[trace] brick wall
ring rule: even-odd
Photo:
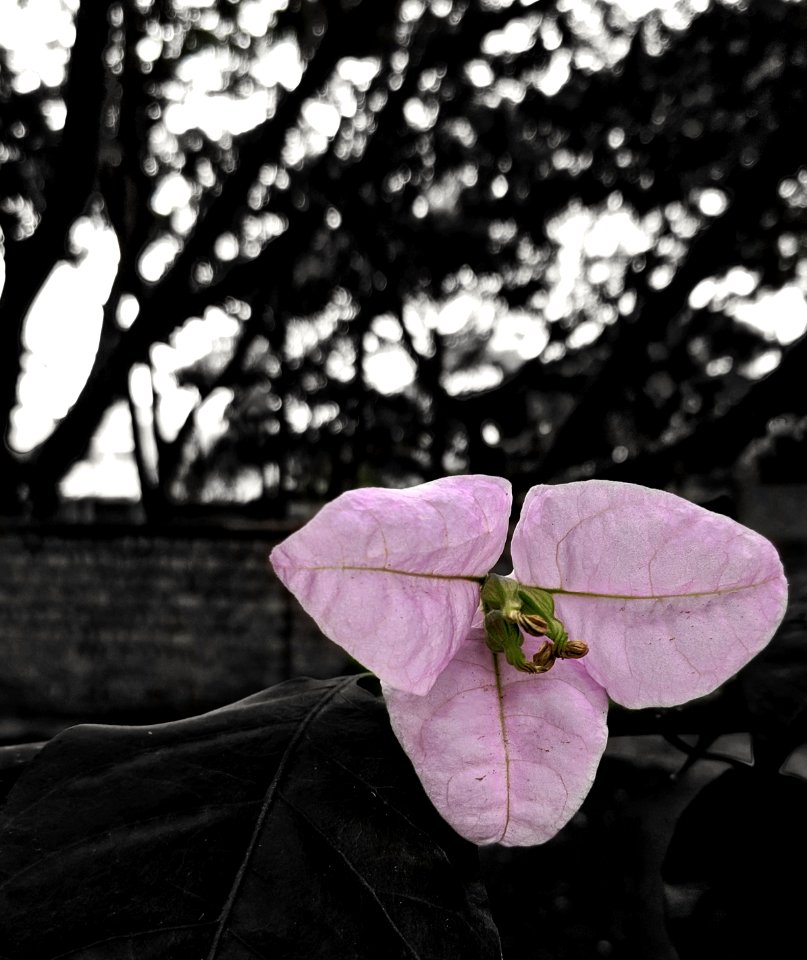
[[[148,534],[136,526],[92,527],[75,526],[4,529],[0,539],[0,741],[18,738],[18,728],[47,735],[64,719],[128,722],[156,722],[225,704],[288,677],[299,675],[330,676],[350,668],[345,655],[321,636],[314,625],[275,578],[266,559],[271,548],[286,532],[183,530]]]
[[[196,518],[186,525],[148,530],[132,505],[76,501],[66,504],[61,524],[39,525],[0,520],[0,743],[48,736],[67,723],[85,719],[103,722],[154,722],[189,715],[227,703],[294,675],[333,676],[352,668],[343,652],[328,642],[275,578],[266,560],[270,549],[294,528],[284,522],[252,521],[253,529],[237,529],[235,517]],[[740,520],[773,539],[780,547],[789,544],[800,569],[805,569],[807,485],[766,488],[755,485],[742,487],[737,505]],[[307,505],[300,518],[313,512],[315,505]]]

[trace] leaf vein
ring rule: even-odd
[[[254,829],[245,855],[234,881],[229,895],[220,915],[217,930],[208,955],[208,960],[214,960],[219,948],[223,934],[239,893],[253,853],[256,848],[263,826],[279,790],[279,784],[286,771],[289,761],[307,729],[333,698],[354,681],[352,677],[346,677],[317,702],[301,722],[285,750],[268,790]]]
[[[397,926],[379,897],[373,888],[341,848],[334,843],[333,838],[320,828],[305,812],[283,793],[278,793],[280,797],[297,815],[302,820],[334,851],[349,871],[376,904],[392,929],[415,960],[422,960],[411,945],[403,933]]]
[[[601,593],[590,591],[575,591],[562,588],[555,588],[530,585],[554,595],[607,600],[636,601],[687,599],[728,595],[758,588],[778,580],[778,576],[773,576],[761,581],[724,588],[719,588],[702,591],[693,591],[669,594],[639,595],[608,593]]]

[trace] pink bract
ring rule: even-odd
[[[528,492],[511,544],[515,579],[542,587],[553,593],[556,613],[572,638],[585,640],[591,648],[584,665],[614,700],[628,707],[672,706],[709,693],[735,673],[767,644],[786,610],[787,587],[778,553],[765,538],[724,516],[718,515],[669,493],[624,483],[585,481],[556,486],[536,486]]]
[[[365,489],[343,494],[271,553],[275,571],[326,633],[380,677],[394,730],[437,809],[460,834],[476,843],[535,844],[552,837],[577,809],[587,793],[606,742],[607,696],[629,707],[674,705],[715,690],[767,644],[785,612],[787,588],[778,554],[768,540],[734,522],[667,493],[628,484],[596,480],[530,489],[513,537],[514,579],[552,596],[555,614],[573,640],[585,640],[590,651],[581,661],[558,661],[547,674],[519,673],[487,645],[478,612],[481,582],[498,558],[506,538],[510,501],[509,483],[496,477],[468,476],[440,480],[404,491]],[[531,655],[539,641],[527,637],[524,648]]]
[[[579,661],[562,661],[541,677],[517,672],[487,648],[480,618],[457,655],[452,659],[428,695],[420,697],[382,686],[394,732],[409,756],[430,799],[442,816],[464,837],[478,844],[537,845],[553,837],[577,810],[589,790],[606,743],[608,699],[603,688],[589,676]]]
[[[479,583],[500,556],[506,540],[512,499],[509,482],[497,477],[473,476],[442,479],[404,490],[366,488],[347,492],[325,506],[311,521],[273,550],[270,560],[278,576],[327,635],[368,668],[397,688],[425,695],[465,639],[479,602]]]

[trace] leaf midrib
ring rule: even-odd
[[[778,576],[772,575],[766,579],[736,586],[700,591],[692,591],[679,593],[642,595],[630,594],[602,593],[591,591],[578,591],[557,587],[547,587],[536,584],[522,584],[528,587],[541,590],[552,595],[608,600],[637,601],[684,599],[728,595],[758,588],[778,580]],[[322,565],[302,568],[308,571],[316,572],[323,571],[354,571],[386,574],[434,580],[466,581],[482,584],[486,578],[478,575],[443,574],[409,571],[395,568],[352,565]]]
[[[510,772],[510,761],[509,742],[507,726],[507,719],[504,709],[504,693],[499,664],[499,655],[491,651],[494,669],[498,713],[500,724],[504,757],[505,795],[505,817],[499,841],[503,840],[509,827],[510,819],[511,785]]]
[[[481,584],[485,580],[485,576],[477,575],[449,574],[428,573],[417,571],[408,571],[395,568],[354,565],[318,565],[299,568],[310,572],[333,571],[339,572],[350,571],[381,573],[427,579],[462,581],[468,581]]]
[[[227,926],[254,851],[258,843],[264,824],[277,795],[279,786],[287,766],[306,730],[334,697],[353,682],[354,677],[346,677],[325,694],[309,711],[300,722],[296,731],[285,750],[267,791],[243,860],[234,880],[227,900],[221,912],[213,941],[206,960],[215,960],[222,938]]]
[[[537,587],[545,592],[554,595],[586,598],[634,601],[665,600],[697,598],[728,595],[758,588],[777,580],[777,576],[772,576],[763,580],[731,587],[721,588],[702,591],[694,591],[666,594],[637,595],[633,594],[609,594],[586,591],[575,591],[562,588],[555,588]]]

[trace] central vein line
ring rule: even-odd
[[[357,565],[318,565],[304,568],[313,571],[352,571],[380,573],[418,578],[472,582],[481,584],[485,581],[485,576],[442,574],[410,571],[384,567],[372,567]]]
[[[506,799],[505,820],[500,839],[504,838],[509,825],[511,788],[510,781],[510,766],[509,745],[504,708],[503,691],[499,663],[499,656],[491,651],[493,661],[498,701],[498,711],[502,738],[504,750]]]
[[[580,591],[546,587],[535,584],[522,584],[552,595],[599,599],[608,599],[625,601],[672,600],[728,595],[757,588],[774,581],[778,577],[770,577],[762,581],[727,588],[667,594],[638,595],[632,594],[602,593],[590,591]],[[461,581],[484,584],[486,576],[476,575],[448,574],[421,572],[385,567],[328,564],[310,566],[303,568],[312,572],[324,571],[352,571],[374,573],[433,580]]]
[[[757,588],[773,581],[778,578],[772,577],[765,580],[749,584],[717,589],[670,594],[636,595],[616,594],[612,593],[606,594],[587,591],[576,591],[556,588],[536,587],[547,593],[555,595],[566,596],[586,597],[598,599],[610,599],[632,601],[683,599],[727,595]]]

